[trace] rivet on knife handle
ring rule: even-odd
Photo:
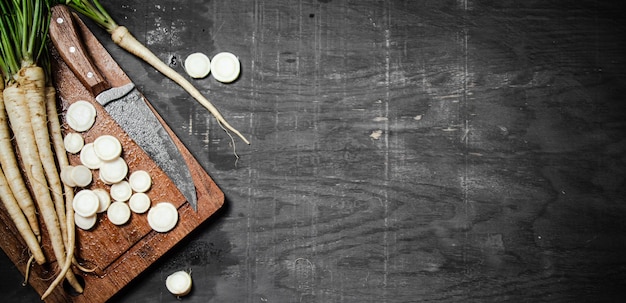
[[[84,86],[88,88],[93,95],[98,95],[103,91],[111,88],[108,83],[98,71],[94,64],[91,62],[90,58],[85,56],[85,47],[79,38],[80,33],[74,24],[72,12],[66,7],[62,5],[57,5],[52,8],[55,16],[51,21],[49,30],[51,33],[50,37],[54,45],[57,49],[70,50],[68,51],[59,52],[72,71],[76,74],[87,75],[80,78]],[[64,39],[59,39],[62,35]]]

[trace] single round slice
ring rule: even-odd
[[[178,219],[178,214],[177,210],[172,203],[168,202],[161,202],[149,209],[147,218],[149,224],[152,229],[158,232],[165,232],[169,231],[174,228],[177,223]]]
[[[108,184],[114,184],[119,182],[123,180],[126,176],[128,172],[128,166],[124,159],[120,157],[110,161],[103,161],[100,167],[100,177],[102,181]]]
[[[129,181],[131,187],[134,192],[138,192],[140,193],[148,191],[148,190],[151,186],[152,182],[151,177],[147,171],[143,170],[134,171],[131,175],[130,174]]]
[[[139,214],[144,213],[149,209],[151,204],[151,200],[148,195],[144,193],[138,192],[139,193],[135,193],[130,197],[129,202],[129,206],[131,210],[132,211]]]
[[[93,143],[94,149],[94,153],[103,161],[109,161],[114,159],[120,156],[122,151],[122,146],[120,142],[116,137],[109,135],[102,135],[97,138]]]
[[[111,203],[111,198],[107,190],[100,188],[99,188],[91,190],[98,196],[99,200],[99,209],[98,207],[97,213],[102,213],[106,211]]]
[[[83,138],[80,134],[72,132],[67,134],[64,138],[64,146],[67,152],[74,154],[80,152],[84,145],[84,140]]]
[[[74,215],[74,221],[76,226],[84,230],[88,230],[94,227],[97,221],[97,215],[93,215],[88,217],[84,217],[80,215],[76,212]]]
[[[234,54],[227,52],[221,52],[214,56],[211,62],[211,72],[214,78],[218,81],[225,83],[229,83],[234,81],[239,77],[240,69],[240,63],[238,59]]]
[[[190,291],[192,287],[192,279],[189,273],[182,271],[177,271],[168,276],[165,283],[168,290],[173,294],[177,296],[182,296],[187,295]]]
[[[129,200],[132,194],[132,190],[130,185],[128,181],[120,181],[120,182],[113,184],[110,189],[110,194],[113,199],[113,200],[118,201],[124,202]]]
[[[72,171],[74,167],[69,165],[64,167],[63,167],[60,172],[60,178],[63,183],[64,184],[70,187],[74,187],[77,185],[74,181],[71,176]]]
[[[89,217],[95,215],[98,209],[99,205],[99,200],[97,195],[91,190],[87,189],[84,189],[78,192],[77,192],[73,199],[72,205],[75,212],[83,217]]]
[[[130,220],[131,213],[130,209],[126,203],[117,201],[119,202],[114,202],[110,204],[109,208],[107,210],[107,216],[110,222],[116,225],[122,225],[128,222],[129,218]]]
[[[72,167],[72,169],[70,173],[70,177],[75,185],[75,186],[80,187],[85,187],[89,185],[92,181],[93,178],[92,173],[90,169],[83,165],[77,165]]]
[[[69,126],[74,130],[78,132],[83,132],[89,130],[93,125],[95,121],[96,114],[96,110],[94,106],[90,103],[84,100],[80,100],[71,104],[68,108],[66,115],[66,121]]]
[[[205,54],[197,52],[199,53],[193,53],[188,56],[185,60],[184,67],[188,75],[193,78],[202,78],[206,77],[209,73],[211,68],[211,63],[209,58]]]
[[[83,165],[90,169],[99,169],[102,164],[102,160],[97,156],[95,152],[93,143],[88,143],[83,146],[83,147],[80,153],[80,160]]]

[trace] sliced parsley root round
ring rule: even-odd
[[[166,288],[173,294],[177,296],[184,296],[188,294],[191,290],[192,286],[192,280],[191,276],[188,272],[180,270],[169,275],[166,279]]]
[[[209,58],[203,53],[198,52],[190,54],[184,61],[184,66],[185,70],[190,77],[195,78],[203,78],[207,76],[210,72],[211,68],[211,63]]]
[[[120,202],[116,201],[116,202],[111,203],[107,210],[107,215],[110,222],[116,225],[121,225],[126,224],[129,220],[131,215],[131,211],[128,205],[124,202]]]
[[[157,232],[165,233],[169,231],[175,227],[178,221],[178,214],[177,210],[173,204],[169,202],[161,202],[150,208],[147,218],[150,227]]]

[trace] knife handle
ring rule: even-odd
[[[50,25],[49,30],[50,37],[55,47],[60,55],[76,76],[82,83],[94,96],[98,96],[101,92],[112,87],[100,73],[90,58],[82,41],[80,33],[73,20],[74,16],[67,6],[63,5],[57,5],[52,8]]]

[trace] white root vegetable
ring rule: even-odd
[[[92,181],[92,174],[90,169],[83,165],[79,165],[73,166],[69,165],[62,168],[60,174],[62,183],[67,186],[71,188],[78,187],[87,187]]]
[[[30,230],[38,240],[42,240],[34,202],[21,173],[11,140],[10,128],[4,100],[4,81],[1,81],[2,89],[0,89],[0,165],[4,168],[4,172],[8,183],[23,213],[28,221]],[[39,265],[44,264],[39,262],[43,260],[36,260]]]
[[[120,141],[116,137],[109,135],[103,135],[96,138],[93,143],[94,152],[99,159],[103,161],[110,161],[120,156],[122,151],[122,147]]]
[[[78,187],[87,187],[92,181],[92,177],[93,177],[91,172],[86,166],[82,165],[77,165],[72,167],[69,176],[73,183]]]
[[[79,215],[83,217],[88,217],[92,216],[96,214],[99,207],[99,197],[92,191],[88,189],[83,189],[75,194],[72,204],[74,211]]]
[[[187,295],[191,291],[192,285],[192,280],[191,276],[188,272],[184,271],[178,271],[169,275],[166,279],[165,283],[168,290],[173,294],[179,297]]]
[[[69,127],[78,132],[83,132],[89,130],[93,125],[95,123],[96,111],[95,107],[90,103],[84,100],[80,100],[71,104],[68,108],[66,115],[66,121]]]
[[[13,85],[6,88],[4,92],[5,105],[12,128],[13,128],[16,141],[23,163],[25,172],[34,193],[34,197],[48,232],[52,246],[54,254],[60,266],[63,267],[66,256],[65,248],[65,244],[55,206],[51,196],[45,172],[42,164],[37,145],[26,98],[21,86]],[[72,286],[82,291],[82,288],[71,271],[67,271],[66,277]],[[46,134],[48,126],[44,124]],[[27,86],[28,81],[24,82]],[[50,148],[50,144],[46,147]]]
[[[147,217],[149,225],[152,229],[158,232],[167,232],[174,228],[178,221],[178,214],[177,210],[172,203],[166,202],[159,202],[148,211],[148,215]]]
[[[147,194],[143,193],[135,193],[130,197],[129,202],[129,206],[131,210],[135,213],[141,214],[146,212],[150,208],[151,202],[151,200]]]
[[[102,213],[106,211],[110,205],[111,203],[111,198],[108,192],[104,189],[93,189],[93,192],[98,196],[99,200],[99,207],[97,211],[97,213]]]
[[[68,133],[63,140],[65,150],[70,153],[75,154],[80,152],[84,145],[84,140],[82,136],[80,134],[71,132],[73,133]]]
[[[35,260],[39,264],[43,264],[47,261],[42,251],[38,240],[32,232],[28,222],[10,189],[4,173],[0,167],[0,199],[3,203],[9,215],[15,224],[18,231],[25,242]]]
[[[58,285],[67,275],[70,268],[73,263],[77,263],[74,256],[75,244],[75,224],[73,208],[68,206],[68,201],[72,201],[74,197],[74,192],[72,187],[65,184],[63,188],[65,195],[65,201],[67,238],[65,243],[66,249],[66,254],[65,263],[56,278],[42,296],[42,300],[46,298]],[[57,161],[61,169],[69,167],[69,161],[67,155],[64,151],[64,140],[61,131],[61,125],[56,105],[56,91],[54,87],[46,86],[45,92],[46,102],[46,108],[48,120],[48,126],[54,150],[57,157]],[[74,279],[67,279],[76,292],[82,293],[83,289],[81,285]],[[88,271],[79,266],[82,271]]]
[[[71,175],[73,170],[73,166],[67,166],[62,168],[60,174],[61,180],[64,185],[72,188],[77,186]]]
[[[209,58],[203,53],[198,52],[190,54],[184,61],[184,66],[185,70],[190,77],[198,79],[206,77],[210,73],[211,67],[211,62]]]
[[[0,70],[4,83],[8,86],[4,91],[4,104],[15,139],[15,152],[20,156],[22,172],[47,231],[48,239],[58,266],[62,268],[59,279],[65,278],[78,293],[83,290],[72,271],[64,271],[73,253],[65,246],[71,239],[67,231],[66,208],[61,181],[52,148],[48,122],[46,81],[50,80],[42,67],[49,67],[47,39],[49,1],[35,1],[15,0],[13,1],[2,1],[0,19]]]
[[[239,77],[240,71],[240,63],[238,58],[234,54],[227,52],[222,52],[215,55],[211,61],[211,69],[213,77],[218,81],[225,83],[229,83],[235,81]]]
[[[107,216],[110,222],[116,225],[122,225],[128,222],[129,218],[130,220],[131,212],[129,206],[124,202],[112,202],[107,210]]]
[[[134,37],[125,26],[118,26],[110,31],[111,37],[114,42],[121,47],[132,54],[140,58],[152,66],[160,72],[178,84],[184,89],[211,113],[222,127],[226,130],[235,134],[247,144],[251,144],[239,131],[230,125],[214,105],[195,88],[188,80],[162,61],[151,51]]]
[[[54,155],[52,151],[50,136],[48,129],[48,123],[46,107],[45,76],[43,68],[36,66],[29,66],[21,69],[19,73],[18,84],[23,90],[24,95],[30,116],[30,122],[37,147],[39,158],[39,163],[42,165],[47,182],[48,190],[49,191],[57,213],[58,221],[62,222],[66,222],[65,211],[65,204],[62,187]],[[65,244],[67,240],[67,232],[65,224],[58,224],[61,230],[62,239]],[[62,251],[59,244],[59,252],[64,251],[64,245]],[[41,187],[46,183],[40,183]]]
[[[114,184],[119,182],[123,180],[127,176],[128,172],[128,165],[123,158],[119,157],[113,160],[102,162],[102,164],[99,171],[101,180],[108,184]]]
[[[94,227],[97,221],[97,215],[94,215],[87,217],[80,216],[79,214],[75,213],[74,217],[75,225],[80,228],[84,230],[89,230]]]
[[[47,183],[37,148],[27,105],[27,101],[23,92],[18,86],[10,86],[5,89],[4,94],[5,104],[10,121],[15,134],[16,142],[24,163],[25,172],[28,177],[36,195],[36,200],[40,205],[40,211],[46,220],[46,225],[58,226],[58,221],[55,213],[49,213],[50,209],[55,210],[47,187]],[[62,236],[55,230],[51,230],[51,236]]]
[[[102,164],[102,160],[96,155],[93,143],[88,143],[83,146],[83,147],[80,152],[80,155],[79,155],[81,163],[85,166],[91,169],[99,169]]]
[[[121,181],[110,186],[110,194],[112,199],[116,201],[123,202],[125,202],[129,200],[132,195],[132,190],[128,181]]]
[[[133,191],[138,193],[142,193],[147,192],[150,188],[152,184],[151,175],[150,177],[149,173],[143,170],[139,170],[132,173],[129,178],[129,183]]]

